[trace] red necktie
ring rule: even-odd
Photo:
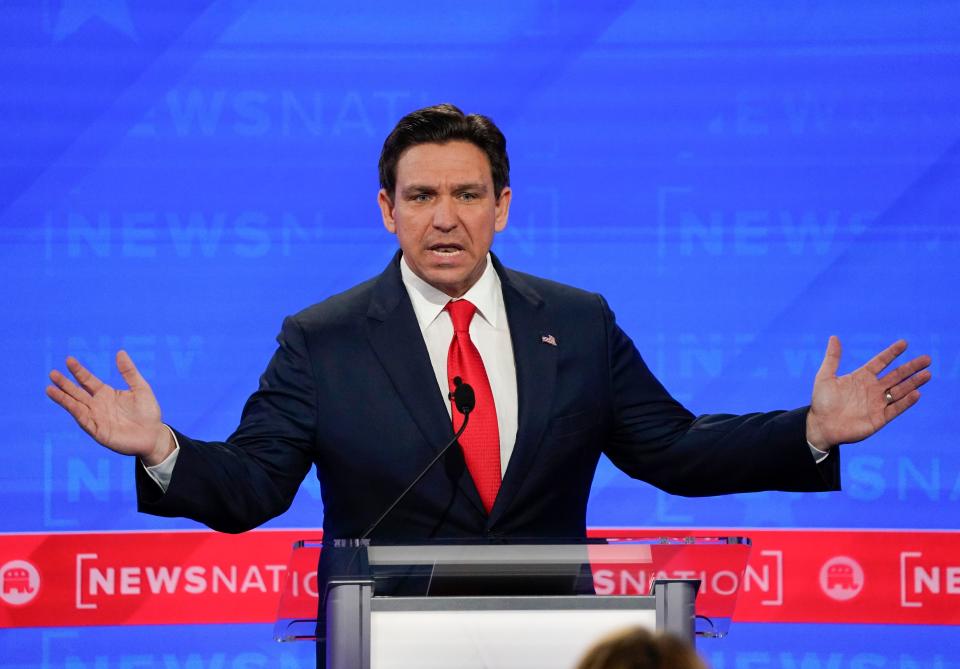
[[[467,467],[474,481],[487,512],[491,512],[501,481],[499,431],[495,406],[489,381],[479,351],[470,339],[469,330],[470,323],[476,311],[476,306],[467,300],[458,300],[447,303],[446,308],[452,320],[454,333],[448,352],[448,381],[451,394],[454,389],[453,377],[459,377],[473,388],[477,404],[470,414],[469,423],[459,442],[462,447]],[[463,417],[451,402],[454,432],[462,425]]]

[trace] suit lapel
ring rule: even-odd
[[[398,253],[377,280],[367,317],[367,333],[371,346],[390,378],[401,400],[418,426],[430,449],[435,453],[453,437],[452,425],[442,396],[437,387],[437,382],[419,326],[400,274]],[[481,513],[486,514],[471,476],[465,471],[459,478],[460,489]]]
[[[495,256],[491,256],[501,280],[510,331],[517,374],[518,406],[518,429],[513,452],[487,524],[488,528],[494,525],[512,503],[535,461],[549,418],[553,399],[557,365],[558,347],[544,342],[542,338],[555,333],[546,315],[543,302],[538,293],[520,276],[505,269]]]

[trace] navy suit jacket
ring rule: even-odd
[[[601,296],[508,269],[492,259],[501,280],[515,358],[519,401],[519,423],[515,447],[492,511],[486,514],[459,450],[453,447],[375,531],[374,541],[412,541],[442,538],[559,538],[584,536],[587,499],[601,452],[626,473],[674,494],[696,496],[765,490],[826,490],[839,488],[839,452],[817,466],[804,440],[806,409],[755,414],[694,416],[673,399],[653,376]],[[284,320],[277,350],[245,407],[239,427],[226,442],[200,442],[178,433],[181,452],[165,495],[137,466],[139,510],[158,515],[190,517],[221,531],[241,533],[287,510],[304,476],[314,464],[322,487],[324,539],[358,537],[453,436],[444,396],[438,388],[419,327],[399,272],[399,252],[381,275]],[[552,335],[556,346],[542,341]]]

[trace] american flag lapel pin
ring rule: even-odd
[[[555,336],[551,334],[541,336],[541,342],[555,347],[557,346],[557,341]]]

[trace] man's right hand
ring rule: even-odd
[[[175,443],[169,430],[161,421],[160,408],[150,387],[137,370],[130,357],[125,351],[118,351],[115,362],[130,390],[118,390],[102,382],[72,357],[67,357],[66,366],[78,383],[73,382],[57,370],[51,371],[50,378],[53,384],[46,387],[47,396],[68,411],[84,431],[102,445],[118,453],[137,456],[148,466],[159,464],[175,449]]]

